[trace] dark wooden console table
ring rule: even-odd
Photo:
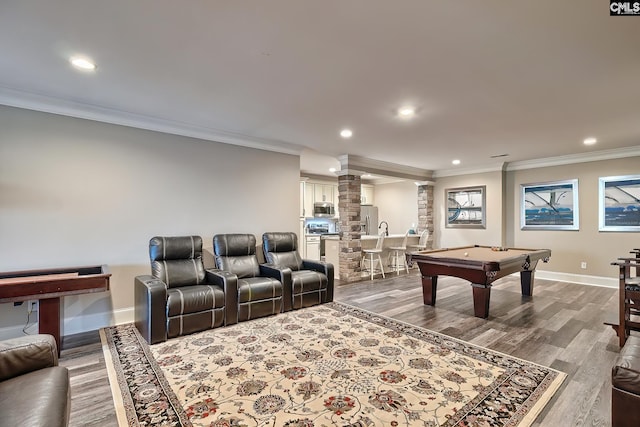
[[[60,326],[61,322],[61,297],[71,295],[107,291],[109,287],[110,274],[107,265],[63,268],[6,272],[0,273],[0,303],[15,302],[34,300],[39,300],[39,314],[38,321],[39,333],[54,335],[59,353],[61,346]]]

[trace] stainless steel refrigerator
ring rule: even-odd
[[[378,235],[378,207],[371,205],[361,205],[361,233],[365,235]]]

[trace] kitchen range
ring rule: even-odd
[[[307,219],[305,227],[305,257],[308,259],[319,260],[323,259],[325,250],[324,241],[329,238],[337,239],[339,235],[339,227],[336,218],[315,218],[313,219]]]

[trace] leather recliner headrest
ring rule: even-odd
[[[156,236],[151,239],[149,243],[149,253],[151,261],[173,260],[180,259],[196,259],[202,257],[202,238],[199,236],[190,236],[162,237]]]
[[[214,236],[213,243],[214,254],[217,256],[239,256],[254,255],[256,252],[256,239],[254,235],[250,234],[219,234]]]
[[[269,232],[263,234],[262,238],[263,242],[263,247],[265,254],[268,252],[286,252],[297,251],[298,245],[296,234],[291,232]]]

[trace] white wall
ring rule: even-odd
[[[100,264],[108,264],[113,274],[110,292],[64,298],[65,333],[74,333],[115,322],[132,314],[134,275],[149,273],[148,242],[153,235],[179,235],[194,234],[202,236],[206,247],[211,247],[212,236],[217,233],[244,232],[255,234],[258,239],[264,231],[298,231],[299,187],[299,157],[79,119],[0,106],[0,271]],[[26,308],[0,304],[0,331],[24,325]]]
[[[486,173],[437,178],[434,188],[434,248],[441,248],[462,246],[478,244],[492,246],[499,246],[503,244],[503,183],[501,171]],[[473,187],[476,186],[486,186],[486,208],[485,212],[486,228],[482,229],[460,228],[446,228],[445,217],[446,207],[445,190],[453,188]]]
[[[604,232],[598,230],[598,181],[599,177],[640,174],[640,156],[620,159],[596,161],[575,164],[510,171],[505,173],[496,172],[437,178],[434,193],[435,247],[450,247],[473,244],[494,245],[528,248],[547,248],[553,252],[549,263],[538,265],[538,277],[582,283],[617,287],[617,269],[609,264],[619,257],[629,256],[629,250],[640,247],[639,232]],[[568,180],[578,178],[579,212],[580,229],[575,231],[553,230],[520,230],[520,202],[521,184]],[[487,185],[487,229],[467,229],[445,228],[445,213],[444,192],[446,188]],[[582,269],[580,265],[583,261],[587,263],[587,269]]]
[[[403,234],[413,225],[417,226],[418,220],[417,187],[413,182],[407,181],[403,182],[384,184],[376,184],[374,190],[374,196],[375,204],[378,208],[379,221],[387,221],[389,225],[389,234]]]
[[[596,161],[578,164],[512,171],[507,173],[507,185],[509,190],[506,196],[509,210],[508,244],[518,247],[548,248],[552,250],[551,262],[544,266],[544,270],[582,276],[593,276],[610,278],[612,282],[617,282],[617,268],[610,265],[616,258],[629,256],[629,250],[640,247],[640,232],[623,232],[599,231],[599,189],[598,185],[600,177],[640,174],[640,156],[620,159]],[[564,180],[578,179],[579,224],[580,229],[576,231],[548,230],[520,230],[520,196],[522,184]],[[587,263],[587,269],[580,268],[583,261]],[[580,277],[573,277],[572,281],[580,281]],[[593,279],[587,278],[587,282]]]

